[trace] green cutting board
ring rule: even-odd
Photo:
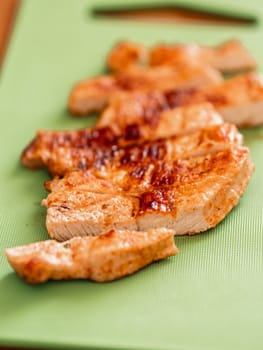
[[[245,194],[238,205],[220,225],[206,233],[191,237],[183,237],[174,239],[181,252],[178,256],[152,265],[131,276],[112,283],[98,284],[86,281],[52,282],[37,286],[28,285],[18,278],[8,264],[3,252],[4,248],[49,238],[45,226],[45,209],[39,204],[46,194],[42,183],[50,177],[45,171],[31,171],[22,167],[20,163],[20,152],[34,136],[37,129],[73,129],[94,124],[95,118],[74,119],[66,112],[66,100],[71,87],[77,80],[103,72],[106,54],[115,42],[125,38],[150,44],[160,41],[192,41],[207,44],[215,44],[232,37],[240,38],[252,52],[263,68],[262,25],[250,28],[139,23],[90,18],[89,8],[96,1],[42,0],[23,1],[1,76],[0,85],[0,142],[1,158],[0,233],[0,345],[70,349],[99,349],[198,350],[258,350],[263,348],[263,191],[263,127],[244,131],[245,142],[250,148],[256,170]],[[245,5],[263,19],[260,1],[251,1]],[[240,2],[232,2],[234,7],[242,9]]]

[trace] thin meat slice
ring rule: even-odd
[[[110,126],[90,128],[74,131],[47,131],[41,130],[25,149],[22,154],[22,161],[25,166],[34,169],[45,167],[53,174],[63,175],[66,170],[89,167],[97,162],[105,161],[113,157],[121,148],[143,143],[149,140],[170,137],[173,135],[185,135],[190,134],[201,128],[217,125],[221,125],[223,121],[219,114],[208,104],[201,104],[203,105],[189,106],[156,114],[149,121],[138,118],[137,121],[131,117],[130,120],[121,118],[118,124],[110,123],[110,118],[107,118],[107,122]]]
[[[47,209],[46,227],[51,237],[61,240],[68,239],[75,236],[98,235],[106,229],[114,228],[119,229],[146,230],[150,228],[164,227],[175,230],[177,235],[188,234],[193,234],[205,231],[217,225],[231,210],[238,202],[247,187],[254,168],[250,158],[248,149],[241,146],[230,146],[224,150],[200,156],[166,162],[162,161],[156,161],[149,165],[141,163],[129,164],[118,169],[94,169],[69,173],[62,179],[56,179],[48,183],[48,188],[52,191],[43,202]]]
[[[221,114],[225,121],[235,124],[240,127],[256,126],[263,123],[263,79],[261,75],[254,73],[248,73],[227,80],[223,82],[205,87],[169,90],[165,91],[145,92],[139,91],[122,94],[115,97],[104,111],[96,125],[100,127],[105,127],[109,125],[124,125],[132,123],[137,119],[153,124],[159,117],[163,111],[173,110],[181,106],[185,106],[195,104],[210,103]]]
[[[98,237],[77,237],[62,243],[53,240],[49,240],[22,246],[6,249],[6,254],[9,262],[20,277],[33,284],[40,283],[50,280],[88,279],[100,282],[105,282],[115,280],[131,274],[155,261],[161,260],[177,254],[178,250],[174,243],[174,231],[158,228],[160,229],[151,229],[146,232],[110,230],[104,232]]]
[[[123,166],[126,166],[143,163],[145,167],[156,161],[168,161],[178,159],[183,159],[191,156],[193,157],[222,150],[229,146],[230,143],[235,144],[242,144],[242,137],[234,125],[230,124],[222,124],[195,130],[191,134],[181,135],[133,144],[124,147],[116,145],[111,148],[92,152],[88,149],[81,149],[60,147],[53,150],[47,163],[46,167],[51,174],[61,176],[70,171],[93,168],[98,169],[104,169],[106,168],[117,169]]]
[[[201,62],[218,70],[225,73],[231,73],[250,70],[254,70],[256,67],[256,63],[255,59],[239,40],[233,39],[213,47],[211,46],[204,46],[192,43],[188,44],[159,44],[152,47],[148,48],[141,44],[125,41],[118,43],[109,54],[107,58],[107,66],[114,71],[121,71],[144,65],[154,66],[169,65],[176,66],[187,60]]]
[[[196,156],[221,150],[227,147],[231,143],[242,144],[242,137],[234,125],[225,123],[221,125],[214,125],[202,128],[187,134],[158,139],[151,141],[143,141],[133,144],[124,146],[116,144],[111,147],[96,149],[95,147],[87,148],[65,147],[61,146],[53,149],[49,152],[43,152],[45,158],[42,159],[42,167],[45,167],[53,175],[63,176],[70,171],[93,168],[98,169],[108,168],[115,169],[127,164],[134,164],[138,163],[149,164],[157,160],[167,161],[186,158],[190,156]]]
[[[254,58],[243,45],[239,40],[229,40],[215,47],[201,46],[195,44],[183,45],[185,44],[169,45],[156,45],[150,50],[149,59],[149,65],[157,66],[167,64],[176,65],[183,61],[185,57],[200,61],[225,73],[230,73],[250,70],[254,70],[257,66]]]
[[[102,114],[95,126],[99,128],[111,127],[117,134],[125,134],[125,139],[132,139],[134,135],[138,135],[146,140],[172,136],[172,135],[185,134],[197,129],[205,126],[222,124],[223,120],[221,116],[215,109],[212,104],[206,102],[202,103],[186,104],[181,107],[175,108],[171,107],[166,99],[167,94],[157,92],[149,93],[136,92],[129,94],[123,94],[113,99],[110,105]]]
[[[92,112],[96,112],[100,111],[107,106],[111,98],[118,93],[127,91],[137,91],[135,90],[150,91],[159,90],[161,91],[183,87],[207,85],[222,81],[222,78],[219,72],[209,67],[204,66],[200,64],[183,64],[174,67],[167,66],[128,70],[114,75],[109,75],[101,76],[85,80],[75,85],[70,94],[68,102],[68,107],[71,113],[75,115],[86,115]]]
[[[109,147],[104,147],[94,144],[90,147],[76,147],[73,142],[70,147],[66,144],[51,148],[46,147],[42,144],[31,153],[30,163],[36,168],[36,164],[47,169],[51,174],[61,176],[70,171],[81,169],[88,169],[92,167],[98,169],[107,167],[116,168],[126,164],[131,164],[143,162],[148,164],[161,159],[165,161],[173,159],[177,159],[204,154],[208,152],[214,152],[225,148],[230,143],[242,143],[242,137],[234,125],[225,123],[220,125],[213,125],[201,128],[186,134],[181,134],[165,138],[161,138],[154,140],[144,141],[143,139],[134,143],[124,145],[120,143],[113,144]]]

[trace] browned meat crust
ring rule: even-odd
[[[63,243],[59,243],[53,240],[49,240],[13,248],[6,249],[6,254],[10,264],[20,276],[28,282],[33,284],[45,282],[50,279],[58,280],[65,279],[90,279],[99,282],[105,282],[115,280],[135,272],[147,265],[155,261],[169,257],[178,253],[178,250],[174,243],[174,233],[172,230],[158,229],[154,230],[152,229],[147,232],[108,230],[98,237],[77,237]]]
[[[141,44],[126,41],[118,43],[109,54],[107,58],[107,66],[114,71],[119,71],[126,70],[133,67],[144,65],[156,66],[165,65],[177,65],[187,60],[191,62],[192,61],[202,62],[203,64],[211,66],[225,73],[252,70],[256,69],[256,62],[254,58],[243,45],[239,40],[229,40],[217,46],[212,47],[193,44],[158,44],[148,49]]]
[[[153,126],[158,122],[161,113],[182,106],[200,103],[211,103],[223,117],[225,121],[233,123],[240,127],[253,126],[258,125],[263,123],[263,79],[261,75],[253,73],[249,73],[232,78],[218,84],[211,85],[207,87],[191,88],[165,91],[145,92],[138,91],[127,94],[118,95],[113,99],[108,107],[104,111],[97,124],[99,127],[118,124],[117,125],[132,123],[138,119]]]
[[[162,138],[152,141],[142,141],[126,145],[117,142],[106,146],[99,143],[90,146],[84,144],[83,146],[76,146],[73,141],[70,146],[67,144],[53,147],[44,147],[43,143],[33,151],[31,148],[32,154],[37,154],[37,158],[31,158],[29,164],[35,166],[37,162],[39,166],[47,168],[50,173],[54,175],[63,175],[70,171],[92,168],[99,169],[107,167],[117,168],[125,164],[138,164],[142,161],[148,164],[157,160],[166,160],[182,158],[198,155],[223,149],[228,143],[241,143],[242,137],[237,131],[234,125],[227,124],[216,125],[194,131],[188,134],[184,135],[173,136],[169,138]]]
[[[120,152],[120,148],[131,146],[136,144],[140,145],[149,140],[154,140],[169,137],[173,135],[183,135],[191,134],[200,128],[222,124],[222,119],[214,110],[211,106],[207,104],[187,107],[159,114],[149,123],[144,119],[137,118],[137,122],[133,118],[132,120],[121,118],[119,124],[111,123],[108,117],[107,122],[111,127],[91,128],[75,131],[39,131],[35,139],[27,146],[22,155],[22,161],[25,166],[34,169],[41,167],[45,167],[53,174],[63,175],[66,171],[78,168],[87,168],[103,162],[114,157]]]
[[[109,167],[69,173],[62,180],[56,179],[48,183],[48,188],[52,191],[42,203],[48,208],[46,223],[50,236],[60,240],[68,239],[77,235],[99,235],[103,230],[111,228],[137,230],[144,230],[154,227],[163,227],[174,229],[177,235],[184,234],[192,234],[204,231],[218,224],[238,202],[250,179],[253,169],[247,147],[226,145],[226,149],[185,159],[166,160],[162,159],[156,159],[149,164],[147,160],[139,162],[128,162],[116,168]]]
[[[222,78],[219,72],[209,67],[198,64],[181,63],[180,66],[172,67],[165,66],[141,69],[135,69],[118,73],[119,74],[100,76],[95,78],[82,81],[74,86],[70,94],[68,102],[68,107],[71,113],[75,115],[86,115],[92,112],[100,111],[107,106],[112,97],[119,93],[139,90],[144,91],[163,91],[182,87],[201,86],[222,81]]]

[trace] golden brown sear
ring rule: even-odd
[[[52,240],[43,241],[13,248],[6,249],[6,254],[9,262],[20,277],[33,284],[40,283],[50,280],[88,279],[99,282],[105,282],[115,280],[131,274],[151,263],[177,254],[178,250],[174,243],[174,231],[158,228],[160,229],[151,229],[146,232],[131,231],[109,230],[104,232],[98,237],[76,237],[62,243]]]
[[[50,236],[59,240],[68,239],[77,235],[98,235],[106,229],[112,228],[144,231],[150,228],[164,227],[174,230],[177,235],[199,233],[215,226],[222,220],[238,202],[248,183],[253,171],[253,165],[250,158],[248,149],[237,144],[225,143],[225,147],[217,150],[208,148],[206,152],[183,159],[169,159],[165,156],[151,158],[151,162],[146,158],[134,163],[129,161],[115,167],[111,165],[98,169],[91,168],[85,171],[68,172],[63,179],[56,178],[46,185],[51,192],[43,202],[47,209],[46,225]]]
[[[194,87],[183,89],[176,89],[165,91],[144,92],[138,91],[117,95],[103,112],[96,126],[102,126],[126,124],[134,122],[136,120],[142,120],[153,127],[155,123],[163,112],[176,109],[178,107],[209,103],[221,114],[225,121],[235,124],[240,127],[256,126],[263,123],[263,79],[262,75],[254,73],[248,73],[231,78],[222,82],[205,87]]]
[[[190,61],[201,62],[218,70],[225,73],[231,73],[243,71],[254,70],[256,67],[256,62],[254,58],[239,40],[233,39],[222,43],[216,46],[204,46],[192,43],[188,44],[176,43],[178,44],[158,44],[148,48],[141,44],[125,41],[118,43],[109,54],[107,60],[107,67],[113,71],[119,71],[128,69],[132,67],[144,65],[155,66],[167,65],[176,66],[183,62]]]
[[[73,115],[80,116],[89,114],[89,113],[102,111],[109,103],[112,97],[122,92],[139,91],[163,91],[173,89],[186,87],[201,86],[222,81],[221,74],[216,70],[207,66],[195,63],[182,63],[175,67],[165,66],[145,68],[138,68],[120,72],[116,74],[101,76],[85,80],[80,82],[73,87],[68,100],[68,108]]]
[[[159,159],[166,160],[178,158],[184,158],[218,150],[224,148],[226,144],[238,142],[241,143],[242,138],[233,124],[220,124],[205,127],[201,129],[193,130],[186,134],[181,134],[165,138],[160,138],[153,140],[144,141],[143,139],[133,142],[127,142],[125,145],[125,140],[121,139],[119,143],[117,142],[105,145],[105,143],[93,143],[92,146],[85,145],[81,146],[75,146],[74,141],[70,144],[66,143],[55,147],[49,143],[44,144],[43,137],[39,146],[36,141],[34,146],[24,152],[24,164],[34,169],[41,167],[47,168],[51,174],[61,176],[70,171],[81,169],[87,169],[92,167],[96,169],[104,168],[109,166],[115,168],[125,164],[134,164],[142,162],[150,163]],[[48,142],[48,137],[57,137],[56,131],[55,134],[46,135]]]
[[[148,141],[153,141],[159,139],[164,139],[175,135],[175,136],[191,134],[201,128],[222,124],[222,118],[215,111],[211,105],[205,104],[179,108],[174,110],[162,112],[154,117],[151,123],[146,121],[144,117],[135,119],[131,118],[120,118],[119,123],[115,122],[113,115],[103,119],[110,126],[90,128],[74,131],[39,131],[36,136],[25,149],[22,154],[22,161],[25,166],[34,169],[45,167],[54,175],[62,175],[67,171],[77,169],[83,169],[93,166],[97,167],[115,157],[119,153],[121,148],[131,146],[140,145]]]

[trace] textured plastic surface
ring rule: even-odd
[[[263,281],[262,277],[263,265],[263,186],[262,182],[263,166],[263,127],[245,131],[245,142],[250,147],[256,170],[249,186],[240,203],[218,227],[206,233],[193,237],[176,238],[176,243],[180,249],[180,255],[151,266],[132,276],[116,282],[105,284],[97,284],[86,281],[52,282],[38,286],[27,285],[12,272],[3,253],[3,248],[48,238],[45,228],[45,209],[39,205],[41,200],[46,194],[42,183],[49,178],[45,171],[33,172],[21,166],[19,157],[22,150],[34,136],[37,129],[72,129],[93,124],[94,118],[75,119],[66,113],[66,100],[72,85],[79,79],[101,73],[104,69],[105,54],[115,42],[124,38],[149,44],[161,41],[193,41],[208,44],[214,44],[233,37],[240,38],[254,54],[262,67],[263,58],[262,39],[263,31],[262,26],[253,28],[150,24],[105,20],[90,19],[88,10],[93,1],[40,1],[28,0],[23,3],[1,77],[0,86],[0,116],[1,120],[0,137],[1,162],[0,229],[0,345],[34,346],[69,349],[75,348],[208,350],[263,349]],[[262,15],[259,1],[246,4],[257,9],[258,16]]]

